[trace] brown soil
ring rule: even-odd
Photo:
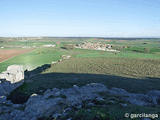
[[[8,59],[18,55],[32,51],[34,49],[8,49],[10,50],[6,49],[0,49],[0,62],[2,62]]]

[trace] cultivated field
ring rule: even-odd
[[[47,64],[52,64],[51,67],[43,71],[38,72],[38,74],[28,79],[26,79],[24,84],[14,91],[12,93],[8,98],[17,103],[24,103],[28,98],[31,94],[35,93],[42,94],[42,92],[49,88],[67,88],[71,87],[75,84],[81,86],[86,84],[95,82],[104,84],[109,88],[113,87],[122,88],[130,92],[139,93],[145,93],[152,89],[160,90],[160,39],[119,39],[91,38],[22,38],[13,39],[9,38],[0,38],[1,43],[0,46],[5,48],[0,50],[1,54],[2,53],[8,54],[4,51],[10,51],[20,49],[19,53],[14,53],[16,56],[4,61],[0,65],[0,72],[4,71],[9,65],[16,64],[23,65],[26,69],[33,70],[40,66]],[[158,112],[160,111],[160,107],[158,105],[149,107],[139,106],[135,106],[130,104],[124,108],[116,104],[107,103],[105,109],[98,106],[93,108],[91,112],[95,115],[98,111],[101,114],[110,115],[113,119],[122,119],[125,112]],[[90,50],[67,47],[67,45],[73,45],[82,43],[84,42],[99,42],[103,43],[110,44],[114,47],[113,48],[120,51],[119,53],[102,51],[98,50]],[[76,119],[83,118],[86,114],[90,114],[84,109],[80,109],[78,113],[71,113]],[[61,59],[62,55],[69,55],[72,57],[70,59],[66,60],[53,64],[52,63]],[[55,44],[57,47],[42,47],[48,44]],[[116,96],[109,96],[106,93],[105,100],[111,99]],[[87,120],[92,120],[91,117],[93,116],[88,116]],[[30,48],[28,49],[22,49],[22,47]]]
[[[0,49],[0,62],[4,62],[4,61],[16,56],[21,55],[19,54],[23,54],[31,51],[34,49]]]

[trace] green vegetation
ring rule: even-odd
[[[113,75],[127,77],[143,78],[150,77],[159,78],[160,76],[160,60],[154,60],[148,59],[150,60],[142,59],[132,59],[116,57],[100,57],[96,58],[88,57],[86,58],[73,58],[69,60],[64,61],[60,64],[53,65],[50,69],[49,69],[44,73],[56,73],[54,72],[63,73],[81,73],[98,74]]]
[[[76,84],[76,85],[81,86],[90,83],[96,82],[105,84],[108,87],[115,87],[122,88],[130,92],[139,93],[145,93],[152,89],[160,90],[160,39],[150,39],[120,40],[100,38],[42,38],[31,40],[25,41],[13,39],[9,42],[3,42],[2,37],[1,39],[0,46],[5,46],[6,44],[7,49],[12,49],[13,47],[24,46],[39,46],[32,51],[28,53],[23,54],[10,59],[4,62],[0,63],[0,71],[4,71],[8,65],[17,64],[21,64],[28,68],[32,69],[45,64],[49,64],[53,61],[56,61],[60,59],[62,55],[72,55],[71,59],[63,61],[53,65],[48,69],[42,73],[36,75],[26,80],[24,84],[14,91],[12,93],[9,97],[15,102],[24,103],[32,93],[42,94],[46,89],[51,88],[67,88],[71,87]],[[150,107],[144,107],[134,106],[128,103],[128,107],[123,107],[119,105],[123,101],[117,101],[117,104],[112,104],[108,101],[112,98],[118,99],[117,96],[110,96],[104,93],[104,97],[106,102],[104,107],[98,105],[95,107],[91,107],[89,112],[88,109],[85,105],[82,109],[70,112],[70,116],[75,119],[96,120],[108,120],[123,119],[124,113],[151,112],[156,113],[160,111],[160,106]],[[108,44],[112,44],[113,48],[121,51],[120,53],[116,53],[94,50],[75,49],[70,45],[82,43],[87,41],[92,42],[100,42]],[[56,44],[56,48],[46,48],[40,47],[45,44]],[[61,118],[62,120],[66,118]]]
[[[61,57],[62,54],[63,56],[63,52],[59,51],[55,49],[49,48],[38,48],[36,49],[31,52],[20,55],[10,59],[4,62],[0,63],[0,71],[2,71],[6,70],[7,66],[14,64],[17,64],[24,65],[24,67],[31,70],[31,69],[35,68],[44,64],[49,64],[53,61],[56,61],[60,59]]]
[[[105,103],[105,105],[96,104],[96,106],[95,107],[83,106],[83,108],[78,110],[71,111],[69,115],[67,115],[73,118],[73,120],[115,120],[119,119],[126,120],[130,120],[130,118],[126,118],[124,117],[125,113],[133,113],[131,114],[136,113],[134,114],[139,113],[144,113],[142,112],[147,113],[149,114],[154,113],[152,114],[157,113],[156,111],[160,110],[153,107],[142,107],[131,105],[130,105],[127,107],[123,107],[117,103],[115,104],[111,104]],[[65,120],[65,118],[59,118],[61,119],[57,119],[60,120]],[[136,119],[134,120],[138,120],[140,119]]]

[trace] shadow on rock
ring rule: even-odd
[[[25,86],[24,88],[25,84],[24,81],[28,79],[28,80],[32,77],[36,75],[41,73],[47,69],[50,68],[51,65],[50,64],[46,64],[44,65],[43,65],[31,71],[26,71],[28,70],[24,71],[23,68],[23,66],[19,65],[14,65],[8,66],[7,70],[1,73],[0,74],[0,96],[8,96],[8,99],[11,99],[13,103],[24,103],[28,98],[28,94],[23,92],[25,88]],[[21,91],[17,91],[16,89],[20,87],[20,86],[22,87]],[[16,92],[16,96],[15,94]]]

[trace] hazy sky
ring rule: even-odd
[[[92,36],[115,37],[160,37],[160,0],[0,0],[0,36]]]

